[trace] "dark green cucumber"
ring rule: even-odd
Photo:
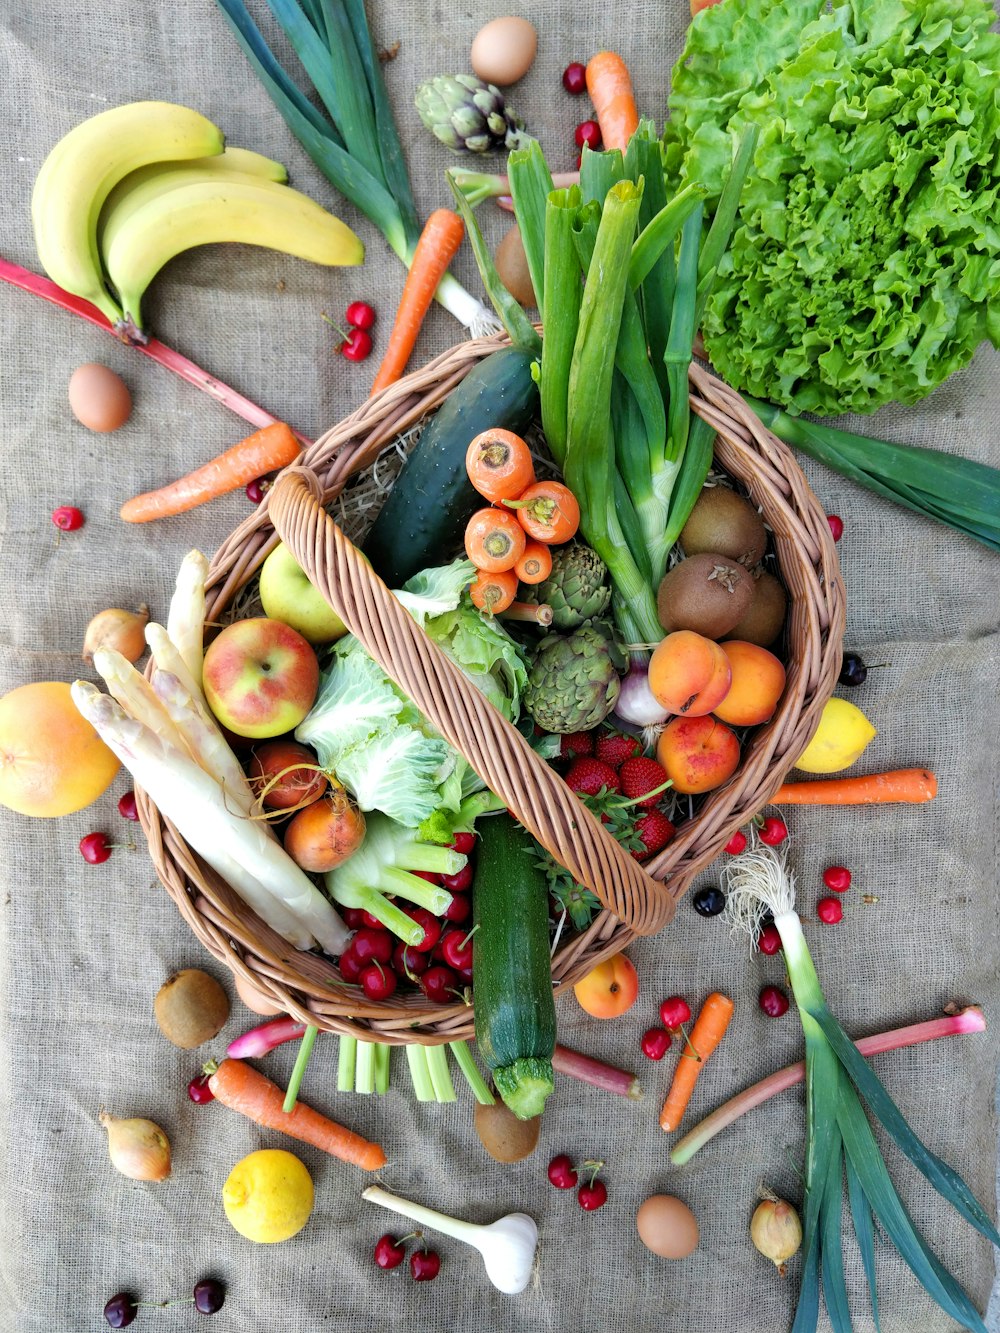
[[[531,374],[532,354],[513,347],[487,355],[448,396],[427,425],[401,471],[362,546],[375,571],[390,588],[399,588],[419,570],[447,562],[461,546],[465,527],[473,512],[485,503],[473,489],[466,474],[465,459],[469,443],[479,433],[495,426],[521,433],[539,412],[538,390]]]
[[[476,1037],[480,1053],[506,1106],[520,1119],[529,1119],[539,1114],[554,1086],[552,1060],[556,1038],[556,1019],[552,988],[548,920],[548,885],[545,875],[536,865],[537,849],[531,836],[506,813],[481,819],[476,830],[479,835],[473,894],[473,915],[478,926],[473,947],[473,1002]]]

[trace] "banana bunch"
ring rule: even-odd
[[[358,265],[364,260],[363,244],[348,226],[310,199],[289,187],[284,166],[249,150],[225,147],[222,132],[197,111],[168,102],[135,102],[100,113],[77,126],[52,148],[37,176],[32,197],[32,217],[37,252],[45,272],[59,287],[98,306],[123,339],[146,342],[141,320],[141,300],[150,282],[168,261],[186,249],[215,242],[239,242],[270,248],[323,265]]]

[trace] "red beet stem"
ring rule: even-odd
[[[234,1058],[256,1058],[266,1054],[281,1044],[303,1037],[307,1026],[286,1015],[282,1015],[241,1035],[232,1041],[227,1048],[227,1056]]]
[[[557,1044],[552,1057],[552,1064],[555,1071],[615,1094],[637,1101],[642,1095],[639,1081],[634,1074],[611,1066],[591,1057]]]

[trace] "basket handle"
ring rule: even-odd
[[[412,618],[322,507],[320,484],[311,470],[293,466],[283,470],[269,494],[269,517],[275,529],[317,589],[378,664],[534,836],[580,883],[593,891],[604,906],[638,935],[655,934],[671,919],[676,902],[665,886],[652,878],[616,842],[570,790]]]

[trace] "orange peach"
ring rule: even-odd
[[[760,646],[745,641],[731,640],[720,645],[725,653],[730,665],[732,676],[731,688],[724,700],[713,710],[716,717],[734,726],[750,726],[765,722],[772,716],[785,685],[785,668],[776,656]]]
[[[657,758],[671,780],[675,791],[684,794],[699,794],[713,790],[728,780],[737,769],[740,759],[739,741],[731,729],[712,716],[674,717],[661,733],[657,745]]]
[[[654,651],[648,667],[648,686],[659,703],[673,714],[695,717],[709,714],[722,702],[730,688],[731,670],[725,654],[717,643],[693,631],[681,630],[667,635]]]
[[[574,994],[581,1007],[590,1015],[599,1018],[614,1018],[627,1011],[635,1002],[638,995],[639,985],[638,975],[634,966],[625,954],[617,954],[599,964],[574,985]]]

